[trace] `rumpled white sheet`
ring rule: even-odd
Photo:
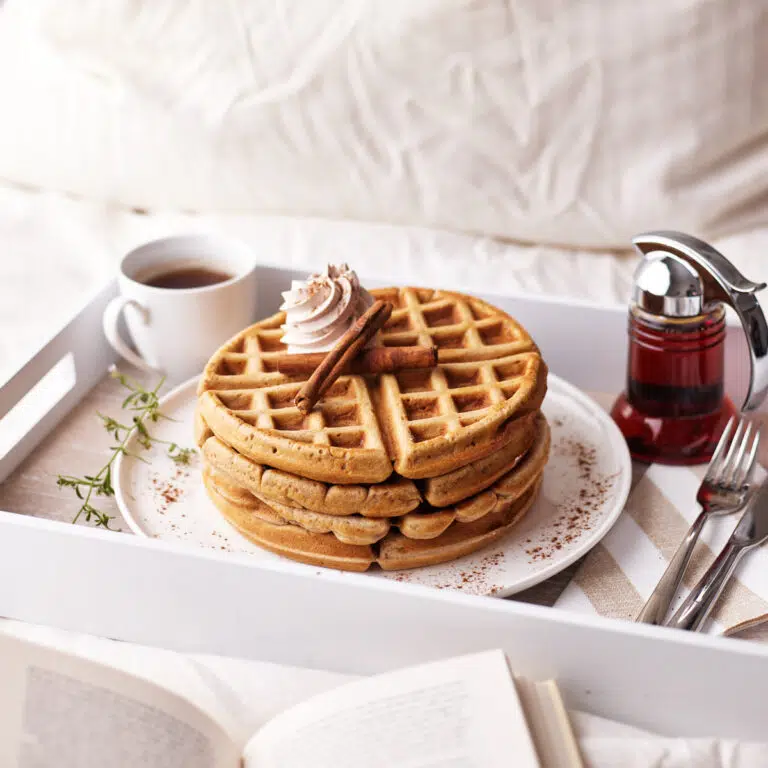
[[[234,739],[243,741],[276,714],[311,696],[353,680],[355,676],[210,655],[184,654],[66,632],[57,632],[55,636],[44,627],[0,620],[0,631],[44,643],[88,657],[149,679],[181,695],[215,716],[229,731]],[[588,768],[764,768],[768,763],[768,744],[751,743],[715,738],[682,739],[665,737],[583,712],[571,712],[573,725]]]
[[[674,738],[664,737],[627,725],[581,712],[571,712],[572,721],[585,761],[590,768],[764,768],[768,763],[768,743],[740,742],[734,740],[713,738]]]
[[[597,2],[586,0],[392,0],[376,3],[353,0],[229,0],[224,4],[201,0],[6,0],[0,18],[0,179],[141,207],[276,213],[427,226],[564,246],[621,248],[635,232],[662,225],[715,235],[768,225],[768,101],[763,73],[768,63],[765,0],[616,0]]]

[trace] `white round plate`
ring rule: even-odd
[[[630,491],[631,461],[623,436],[605,411],[588,396],[551,373],[548,378],[548,392],[542,408],[552,428],[552,452],[544,473],[543,489],[533,507],[503,540],[483,550],[450,563],[402,572],[384,572],[374,566],[367,575],[475,594],[507,596],[544,581],[577,560],[599,542],[620,515]],[[226,522],[206,496],[200,473],[199,457],[195,456],[189,466],[177,466],[166,454],[165,445],[155,445],[149,450],[140,449],[132,439],[128,446],[129,455],[118,459],[114,472],[116,500],[125,520],[135,533],[155,538],[182,541],[206,548],[250,554],[263,561],[278,558],[247,540]],[[190,380],[161,399],[161,410],[168,418],[151,425],[152,436],[185,447],[193,445],[193,419],[197,379]],[[324,569],[295,563],[321,575]]]

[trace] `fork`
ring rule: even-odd
[[[695,545],[706,522],[709,517],[733,513],[745,505],[749,496],[748,480],[755,462],[760,436],[759,431],[753,435],[753,425],[743,418],[739,419],[735,431],[733,429],[737,417],[732,417],[727,424],[713,455],[704,478],[698,490],[696,499],[701,507],[701,512],[689,529],[683,541],[671,559],[666,570],[636,619],[637,622],[662,625],[689,563]],[[728,442],[733,431],[733,438]]]

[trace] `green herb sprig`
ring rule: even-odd
[[[129,393],[122,403],[122,409],[131,415],[130,423],[126,424],[111,417],[98,413],[105,429],[115,440],[109,459],[96,474],[79,477],[58,474],[56,485],[60,488],[72,488],[82,503],[72,522],[76,523],[83,514],[86,521],[110,530],[110,521],[115,518],[97,509],[91,502],[93,496],[110,497],[114,495],[112,483],[112,467],[118,455],[130,455],[126,447],[133,434],[137,435],[137,444],[146,451],[156,444],[167,445],[167,455],[178,465],[188,465],[194,453],[193,449],[180,447],[176,443],[155,438],[150,433],[147,425],[168,418],[160,411],[158,394],[164,382],[162,378],[153,389],[147,390],[138,383],[114,369],[111,374]],[[136,455],[141,461],[146,460]]]

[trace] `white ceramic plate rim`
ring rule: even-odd
[[[632,477],[631,459],[628,448],[622,434],[607,412],[590,397],[573,385],[550,372],[547,386],[553,391],[558,391],[590,413],[595,419],[600,432],[605,432],[610,443],[610,448],[616,457],[616,486],[612,494],[612,505],[602,512],[600,523],[581,539],[577,546],[552,557],[552,562],[546,567],[493,593],[498,597],[507,597],[543,582],[565,569],[586,554],[607,534],[622,512],[630,492]],[[134,516],[124,490],[128,483],[123,481],[124,455],[119,455],[115,463],[115,499],[126,523],[135,534],[147,537],[151,537]],[[178,399],[186,399],[195,394],[199,376],[195,376],[176,387],[161,398],[160,409]],[[309,567],[288,561],[292,565],[303,572]],[[362,574],[368,576],[386,577],[385,572]],[[131,452],[135,438],[132,437],[127,447]]]
[[[545,568],[528,577],[521,578],[513,585],[496,593],[500,597],[507,597],[534,586],[550,578],[568,567],[585,555],[605,537],[621,514],[625,506],[631,489],[632,477],[632,466],[630,453],[624,437],[608,413],[593,399],[573,385],[554,374],[548,373],[548,387],[554,390],[558,390],[590,412],[595,418],[601,429],[607,430],[611,450],[615,452],[617,463],[616,475],[617,485],[613,494],[613,506],[604,511],[602,522],[580,539],[578,546],[560,555],[553,555],[551,563]]]

